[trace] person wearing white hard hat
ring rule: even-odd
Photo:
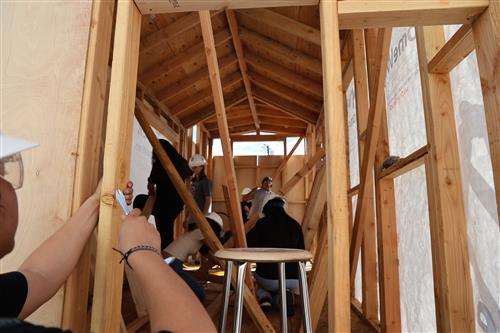
[[[101,193],[99,184],[96,190],[61,228],[46,240],[28,257],[17,271],[0,274],[0,332],[63,333],[60,328],[48,328],[31,324],[22,320],[31,314],[56,293],[74,269],[86,244],[97,223]],[[185,284],[172,269],[165,265],[159,251],[160,237],[155,228],[147,222],[144,216],[139,216],[140,210],[134,209],[128,216],[124,216],[119,235],[119,248],[127,264],[134,268],[147,305],[151,330],[155,332],[178,331],[193,331],[216,332],[215,326],[203,307]],[[0,134],[0,259],[12,251],[14,246],[14,238],[18,222],[17,196],[14,187],[22,186],[23,172],[21,152],[36,146],[31,143]],[[127,205],[131,202],[133,191],[133,183],[129,182],[123,191]],[[64,329],[64,333],[72,332]]]
[[[255,226],[247,235],[247,241],[248,247],[279,248],[286,248],[305,249],[304,239],[301,227],[297,221],[287,214],[287,202],[285,198],[270,192],[263,200],[262,210],[258,213],[262,216],[257,222]],[[257,283],[257,296],[261,307],[265,308],[273,305],[279,308],[277,293],[279,290],[278,273],[277,264],[266,264],[258,263],[255,275]],[[287,300],[287,314],[291,317],[294,313],[294,296],[292,290],[299,288],[298,273],[298,267],[296,263],[289,263],[285,264],[286,276]]]
[[[193,176],[191,180],[191,192],[195,201],[200,209],[204,215],[208,215],[212,202],[212,183],[205,173],[205,167],[207,163],[206,159],[200,154],[195,154],[190,158],[189,162],[189,166],[193,172]],[[188,230],[192,230],[196,227],[196,223],[193,215],[189,212],[187,219]]]
[[[191,288],[202,303],[203,303],[205,294],[201,285],[183,270],[183,263],[185,262],[189,255],[195,255],[199,250],[201,254],[205,254],[209,251],[203,242],[204,237],[200,229],[196,229],[184,234],[174,241],[164,249],[165,256],[167,257],[166,262],[171,261],[170,265]],[[212,228],[217,237],[221,240],[224,235],[223,221],[219,214],[212,212],[205,216],[209,224]]]

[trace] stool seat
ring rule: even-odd
[[[304,262],[312,259],[312,255],[309,251],[298,249],[276,248],[231,248],[229,249],[223,249],[216,252],[214,257],[224,260],[228,260],[242,262],[267,263],[292,262]]]

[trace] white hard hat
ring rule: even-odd
[[[223,231],[223,221],[219,214],[215,213],[216,212],[211,212],[206,215],[206,218],[211,220],[213,221],[220,226]]]
[[[252,189],[248,187],[245,187],[241,192],[241,196],[242,196],[246,195],[252,191]]]
[[[263,210],[266,204],[271,200],[277,198],[281,199],[284,203],[283,208],[285,211],[288,209],[288,203],[285,197],[279,195],[273,192],[271,192],[264,197],[262,204],[260,208],[260,212],[259,213],[260,217],[264,217],[265,215],[263,212]]]
[[[21,152],[38,146],[38,144],[28,141],[10,136],[4,134],[0,134],[0,159],[3,159]]]
[[[199,166],[203,166],[207,164],[207,162],[205,158],[200,154],[196,154],[192,156],[189,161],[189,166],[190,168]]]

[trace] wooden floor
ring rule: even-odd
[[[135,311],[132,299],[128,288],[124,288],[122,309],[124,320],[127,326],[137,317]],[[374,329],[363,321],[355,312],[351,311],[351,332],[362,333],[377,333]],[[295,307],[295,315],[288,319],[288,332],[299,332],[301,323],[301,317],[302,313],[299,298],[296,298]],[[216,284],[207,284],[205,306],[208,306],[220,292],[221,286]],[[242,326],[242,332],[247,333],[257,333],[258,331],[246,312],[244,311]],[[328,332],[327,306],[324,307],[316,332]],[[273,309],[266,314],[278,333],[280,328],[280,315],[279,311]],[[233,307],[231,302],[228,315],[228,325],[225,330],[231,333],[233,321]],[[149,325],[147,324],[136,332],[144,333],[149,332]],[[218,317],[217,315],[214,321],[217,323]]]

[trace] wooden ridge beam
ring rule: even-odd
[[[156,94],[161,101],[167,103],[180,94],[184,92],[188,89],[192,87],[198,82],[208,78],[208,70],[205,66],[197,71],[165,87],[158,90]],[[238,59],[234,54],[230,54],[220,59],[219,63],[221,71],[237,63]]]
[[[376,56],[377,62],[373,78],[375,83],[372,90],[370,92],[371,100],[367,126],[367,135],[360,172],[360,184],[350,248],[350,274],[351,284],[353,284],[364,230],[364,225],[366,218],[366,205],[369,200],[368,196],[369,192],[373,185],[373,179],[372,175],[376,150],[376,146],[380,135],[380,127],[382,116],[382,111],[385,106],[385,92],[384,90],[388,57],[392,28],[379,29],[377,40]]]
[[[188,115],[183,116],[181,119],[182,124],[187,128],[192,126],[207,119],[212,116],[215,112],[214,105],[208,105],[208,106],[199,110],[194,111]],[[243,101],[247,98],[246,93],[242,92],[236,92],[232,94],[225,97],[226,105],[226,110],[233,106]]]
[[[247,63],[252,67],[253,71],[263,75],[275,81],[280,82],[298,91],[302,91],[322,101],[323,95],[322,84],[298,74],[282,66],[248,52],[247,51],[246,57]]]
[[[273,93],[289,101],[297,104],[313,112],[319,113],[323,104],[319,101],[315,100],[308,96],[304,95],[297,91],[289,88],[275,81],[269,79],[264,76],[254,72],[249,75],[251,80],[256,86]]]
[[[158,78],[162,76],[166,76],[169,72],[173,71],[181,66],[186,62],[198,57],[202,58],[203,54],[203,43],[199,43],[191,47],[174,56],[161,61],[145,69],[139,76],[141,81],[147,83],[153,83]],[[215,45],[218,46],[226,42],[231,38],[231,34],[227,30],[223,30],[215,34]]]
[[[172,129],[164,119],[157,114],[152,110],[145,105],[140,99],[136,98],[136,107],[140,108],[146,118],[150,124],[171,142],[175,143],[179,142],[179,134]]]
[[[490,1],[490,6],[473,24],[473,32],[482,91],[484,104],[484,109],[488,134],[489,144],[496,198],[498,217],[498,221],[500,224],[500,55],[500,3],[497,1]]]
[[[240,71],[243,81],[252,117],[253,118],[256,130],[258,131],[260,127],[260,123],[258,118],[254,100],[252,92],[252,87],[250,82],[248,78],[248,71],[247,66],[245,62],[242,44],[239,36],[238,29],[238,25],[235,14],[233,10],[226,10],[226,16],[229,27],[231,32],[233,44],[237,57]]]
[[[212,92],[210,87],[207,88],[185,99],[178,103],[171,109],[173,113],[179,116],[184,113],[189,112],[195,106],[202,102],[213,102]],[[240,83],[242,79],[240,74],[237,71],[228,75],[222,79],[222,89],[227,90],[239,83]]]
[[[426,129],[429,152],[425,167],[426,172],[434,282],[434,288],[436,303],[436,322],[438,331],[459,332],[471,332],[475,329],[473,297],[467,239],[467,228],[460,170],[460,163],[450,78],[448,74],[431,74],[427,72],[428,61],[444,44],[444,32],[442,27],[417,27],[416,31]]]
[[[116,188],[124,188],[129,179],[133,120],[135,105],[136,83],[138,66],[141,20],[142,16],[132,0],[127,1],[118,1],[116,9],[116,24],[113,47],[113,56],[106,131],[102,184],[100,203],[97,239],[97,247],[91,323],[91,332],[117,332],[120,326],[123,279],[123,265],[119,264],[120,255],[111,249],[118,246],[118,240],[122,211],[115,203],[114,193]]]
[[[293,189],[295,185],[307,175],[317,164],[321,159],[325,157],[325,149],[320,149],[311,157],[310,157],[303,167],[296,173],[284,184],[283,184],[278,193],[282,195],[286,195],[289,191]]]
[[[275,171],[272,176],[272,179],[278,179],[278,178],[282,171],[286,166],[291,157],[302,141],[303,141],[304,137],[302,136],[301,135],[290,151],[285,157]]]
[[[257,99],[262,100],[269,104],[277,107],[281,110],[291,115],[308,123],[315,124],[317,119],[317,113],[312,112],[308,110],[304,109],[298,105],[271,92],[259,88],[255,88],[254,93]]]
[[[317,173],[314,179],[310,194],[304,210],[304,216],[302,222],[302,228],[304,236],[304,242],[306,250],[310,250],[313,241],[318,231],[321,220],[321,216],[324,210],[326,203],[326,183],[325,166],[323,165]]]
[[[242,41],[254,50],[256,49],[266,53],[277,54],[283,57],[290,59],[290,61],[301,67],[321,76],[322,74],[322,69],[321,60],[313,57],[294,49],[288,47],[263,35],[244,28],[240,28],[240,37]]]
[[[324,127],[326,132],[322,135],[326,153],[327,195],[327,240],[328,244],[327,255],[327,278],[326,283],[328,294],[328,331],[333,332],[351,332],[350,305],[349,262],[347,255],[349,244],[349,235],[350,223],[348,210],[347,185],[348,174],[346,160],[346,132],[346,115],[342,88],[341,65],[341,50],[339,37],[338,6],[342,1],[321,0],[320,5],[321,42],[322,58],[330,61],[323,61],[324,117]]]
[[[108,65],[112,35],[115,1],[97,1],[92,3],[91,21],[97,23],[90,26],[89,37],[82,102],[82,106],[77,156],[75,168],[75,178],[72,205],[73,214],[94,191],[99,179],[99,170],[102,160],[99,147],[102,139],[104,117],[105,113],[105,99],[108,77]],[[61,326],[65,329],[71,329],[76,333],[89,332],[88,321],[80,318],[86,318],[88,302],[91,260],[90,241],[85,247],[75,268],[65,284],[63,309]]]
[[[321,44],[321,40],[320,31],[315,28],[268,9],[259,8],[257,9],[243,9],[237,10],[238,14],[247,16],[256,21],[270,27],[303,39],[313,44],[320,46]]]
[[[475,47],[471,24],[465,23],[455,33],[436,54],[430,61],[428,65],[428,72],[436,74],[440,73],[444,74],[448,73],[472,52]]]

